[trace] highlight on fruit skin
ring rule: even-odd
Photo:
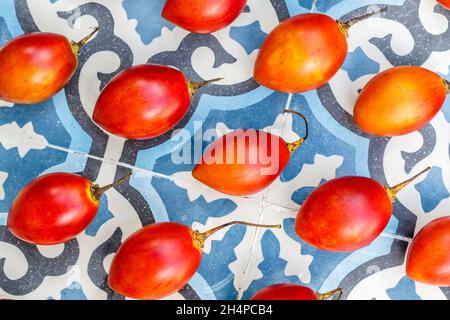
[[[450,89],[449,82],[433,72],[422,67],[410,66],[401,66],[388,69],[372,78],[361,91],[355,104],[354,115],[355,124],[364,131],[371,134],[382,136],[398,136],[413,132],[425,126],[440,110]]]
[[[254,68],[254,78],[259,84],[276,91],[291,93],[300,93],[319,88],[331,79],[341,67],[346,57],[348,49],[347,38],[349,30],[355,23],[387,10],[385,8],[348,21],[336,21],[327,15],[318,13],[307,13],[298,15],[285,20],[272,30],[264,42],[258,54]]]
[[[263,225],[240,221],[232,221],[201,233],[182,224],[171,222],[156,223],[140,229],[125,240],[114,257],[110,268],[108,281],[110,288],[120,294],[137,299],[161,299],[175,293],[184,287],[196,272],[200,264],[202,256],[202,249],[206,240],[215,233],[227,227],[238,224],[242,225],[267,228],[281,228],[281,225]]]
[[[180,27],[194,33],[211,33],[222,29],[228,26],[239,16],[246,6],[247,0],[167,0],[162,12],[162,17]]]
[[[445,216],[434,220],[425,225],[417,234],[414,238],[408,250],[406,261],[406,273],[408,277],[415,281],[430,285],[445,287],[450,286],[450,216]]]
[[[65,36],[53,33],[41,32],[30,33],[21,35],[12,39],[3,46],[0,50],[0,99],[9,102],[19,104],[34,104],[46,101],[62,89],[71,79],[77,67],[78,61],[77,57],[82,47],[99,29],[97,26],[89,35],[77,42],[68,40]]]
[[[156,64],[144,64],[134,66],[119,73],[107,84],[100,94],[95,105],[93,116],[94,122],[107,131],[120,137],[133,140],[142,140],[157,137],[169,131],[181,121],[188,111],[192,97],[201,88],[211,83],[222,80],[221,78],[196,82],[190,81],[182,72],[175,68]]]
[[[437,2],[447,9],[449,9],[450,11],[450,0],[437,0]]]
[[[309,288],[305,286],[294,284],[276,284],[264,288],[259,291],[249,299],[252,300],[318,300],[327,300],[336,295],[336,300],[341,300],[343,293],[343,289],[339,288],[323,294],[316,292]]]
[[[307,120],[304,115],[292,110],[285,110],[285,112],[297,115],[305,122],[305,135],[296,141],[289,143],[277,135],[260,130],[253,129],[239,130],[226,134],[213,142],[205,151],[200,162],[194,167],[192,174],[194,178],[213,189],[226,194],[236,196],[246,196],[260,191],[268,187],[272,182],[276,180],[287,165],[292,154],[308,137],[309,132]]]
[[[129,178],[131,172],[122,178],[109,185],[101,187],[81,176],[70,173],[52,173],[41,176],[33,180],[22,189],[13,201],[7,217],[7,226],[9,231],[18,238],[28,243],[42,245],[51,245],[63,243],[74,238],[85,229],[91,223],[98,211],[101,197],[104,192],[122,183]]]
[[[295,231],[302,240],[315,247],[325,251],[342,252],[353,251],[367,246],[380,235],[387,225],[391,217],[393,208],[392,202],[396,200],[396,196],[404,187],[431,169],[429,167],[411,178],[393,187],[385,187],[375,180],[367,177],[349,176],[332,179],[318,187],[309,195],[300,208],[295,221]]]

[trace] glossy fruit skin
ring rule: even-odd
[[[241,13],[244,10],[247,0],[242,0],[167,0],[162,12],[163,18],[193,33],[211,33],[224,28],[231,24]]]
[[[391,199],[383,186],[373,179],[362,177],[347,176],[331,180],[318,187],[307,198],[301,207],[296,218],[295,231],[302,240],[322,250],[341,252],[353,251],[368,245],[384,230],[390,218],[393,209]]]
[[[276,284],[267,287],[257,292],[250,300],[319,300],[315,292],[309,288],[304,286],[293,284]]]
[[[434,220],[424,226],[414,238],[410,246],[406,261],[406,272],[409,277],[415,281],[421,282],[426,284],[445,287],[450,286],[450,216],[446,216]]]
[[[188,86],[188,81],[182,72],[172,67],[152,64],[135,66],[123,71],[114,77],[103,89],[96,103],[93,115],[94,121],[103,128],[111,133],[124,138],[138,140],[147,139],[159,136],[173,128],[184,116],[188,110],[190,102],[190,96]]]
[[[443,6],[448,9],[450,9],[450,0],[437,0],[437,2],[441,4]]]
[[[151,224],[139,230],[130,236],[120,247],[111,264],[109,275],[109,286],[115,291],[125,296],[137,299],[160,299],[175,293],[184,287],[195,273],[201,261],[202,251],[194,240],[191,229],[184,225],[170,222]]]
[[[309,91],[320,87],[331,79],[339,69],[343,63],[347,54],[348,48],[346,37],[339,27],[336,21],[327,15],[316,13],[307,13],[298,15],[287,19],[277,26],[268,36],[260,50],[254,68],[254,79],[260,84],[273,90],[290,93],[297,93]]]
[[[98,210],[99,202],[92,197],[91,188],[92,184],[89,180],[77,175],[68,173],[50,173],[34,179],[21,190],[13,202],[7,218],[7,225],[10,232],[20,239],[33,244],[48,245],[63,243],[75,237],[87,227],[95,216]]]
[[[290,154],[286,143],[281,137],[258,130],[250,129],[248,130],[237,130],[227,134],[219,138],[206,149],[203,155],[202,162],[196,165],[193,170],[192,174],[195,179],[220,192],[231,195],[240,196],[249,195],[263,190],[275,180],[285,168],[290,158]],[[227,162],[227,154],[233,154],[232,162]],[[223,163],[211,163],[214,157],[221,160]],[[252,136],[257,138],[245,138]],[[271,158],[266,158],[268,154]]]
[[[77,66],[77,58],[71,47],[69,40],[64,36],[51,33],[37,32],[22,35],[17,37],[6,43],[0,51],[0,99],[13,103],[28,104],[33,104],[42,102],[48,99],[58,92],[68,83],[75,71]]]
[[[386,70],[376,76],[368,82],[361,92],[357,100],[354,111],[354,119],[357,126],[368,133],[383,136],[396,136],[410,133],[419,129],[428,123],[440,110],[446,98],[446,86],[442,78],[435,73],[424,68],[412,66],[401,66]]]

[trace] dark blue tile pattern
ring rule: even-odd
[[[352,121],[352,105],[359,89],[377,72],[396,65],[422,65],[450,80],[450,31],[433,22],[450,22],[450,12],[433,3],[421,6],[417,0],[249,0],[245,11],[229,28],[211,35],[190,34],[159,17],[165,1],[126,0],[119,2],[92,1],[73,8],[58,0],[41,1],[39,5],[25,0],[3,0],[0,9],[0,46],[13,37],[23,33],[43,30],[62,33],[71,38],[79,38],[96,23],[101,26],[100,32],[83,48],[76,73],[66,88],[50,100],[34,106],[15,105],[0,101],[0,269],[0,295],[18,299],[125,299],[107,286],[107,270],[113,255],[126,237],[143,225],[163,221],[180,222],[200,231],[234,219],[271,223],[283,223],[283,230],[261,230],[240,226],[235,226],[214,236],[206,245],[199,270],[187,286],[170,298],[183,299],[247,299],[264,286],[281,282],[302,283],[322,293],[342,286],[348,299],[450,299],[450,290],[419,285],[404,276],[404,258],[410,238],[428,221],[450,210],[449,179],[449,148],[450,98],[441,111],[425,128],[407,136],[390,139],[370,136],[360,131]],[[384,23],[366,22],[352,26],[349,39],[349,53],[342,67],[330,83],[317,90],[295,95],[273,92],[258,85],[252,78],[252,66],[260,46],[269,32],[280,22],[291,16],[312,11],[328,14],[337,19],[347,20],[380,6],[388,6],[389,11],[380,18]],[[400,181],[428,165],[433,165],[433,171],[400,194],[390,222],[384,233],[369,246],[351,253],[331,253],[318,250],[300,240],[294,230],[294,218],[302,202],[315,187],[334,177],[346,175],[370,176],[386,185]],[[192,100],[188,113],[174,129],[160,137],[143,141],[123,141],[101,130],[90,118],[97,94],[114,75],[132,65],[146,62],[166,64],[177,67],[193,80],[224,76],[225,80],[202,89]],[[248,198],[232,197],[218,193],[196,182],[190,172],[209,142],[200,138],[200,148],[193,149],[200,132],[252,128],[268,130],[277,128],[286,141],[293,141],[303,134],[303,123],[282,112],[286,108],[302,112],[309,119],[310,137],[293,155],[279,179],[266,190]],[[9,207],[20,189],[33,178],[49,172],[61,171],[78,173],[97,183],[105,184],[124,175],[130,168],[135,172],[130,181],[108,192],[101,202],[98,216],[79,237],[63,245],[47,248],[25,244],[11,235],[5,226]],[[175,164],[172,157],[182,151],[189,153],[187,163]]]

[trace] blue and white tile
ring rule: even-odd
[[[70,153],[46,147],[35,150],[28,144],[3,151],[17,166],[17,173],[9,167],[7,173],[2,173],[2,220],[0,245],[2,249],[0,254],[1,270],[0,294],[8,298],[21,299],[124,299],[107,287],[107,272],[113,256],[125,238],[143,226],[154,222],[169,221],[182,223],[202,231],[233,220],[243,220],[256,223],[260,212],[260,200],[242,198],[224,199],[202,185],[180,180],[173,180],[139,169],[118,167],[111,161],[100,161],[74,153]],[[108,191],[102,199],[98,215],[86,230],[75,239],[63,245],[45,247],[28,245],[12,236],[5,226],[7,211],[12,201],[21,188],[32,179],[42,174],[59,171],[79,173],[100,185],[106,185],[124,174],[130,169],[134,170],[131,181]],[[235,226],[227,230],[215,234],[206,244],[201,265],[198,272],[186,288],[170,298],[205,299],[236,299],[240,280],[239,275],[243,274],[251,252],[255,229],[241,226]],[[18,155],[26,147],[33,149],[20,160],[13,157],[14,152]],[[31,166],[30,163],[39,164],[39,159],[46,159],[42,166]],[[32,168],[36,171],[20,170],[24,168]],[[50,161],[52,152],[56,162]]]
[[[157,179],[149,180],[143,176],[143,179],[131,179],[131,185],[141,192],[150,205],[156,221],[171,221],[181,223],[200,231],[204,231],[228,222],[238,220],[256,223],[260,214],[261,206],[259,199],[249,199],[241,197],[226,197],[198,183],[181,179]],[[202,262],[197,274],[190,283],[193,291],[200,299],[236,299],[248,259],[252,252],[253,240],[256,230],[251,227],[235,226],[215,234],[205,244]]]
[[[404,259],[409,240],[391,236],[380,236],[371,244],[364,248],[348,253],[343,252],[339,253],[323,251],[313,247],[298,238],[294,230],[295,217],[298,211],[271,205],[266,205],[259,221],[267,224],[283,219],[283,230],[266,231],[261,229],[257,234],[257,243],[249,264],[245,283],[242,289],[242,298],[247,299],[266,286],[279,283],[295,283],[305,285],[318,292],[324,293],[339,288],[343,289],[345,299],[367,300],[372,299],[446,299],[446,295],[441,288],[420,284],[408,279],[405,273]]]
[[[68,86],[52,100],[47,102],[48,106],[45,110],[59,113],[57,122],[49,115],[41,115],[40,119],[48,123],[46,137],[59,136],[57,124],[63,122],[61,127],[71,131],[68,136],[54,142],[59,146],[86,153],[103,158],[109,143],[113,144],[115,157],[125,163],[134,165],[139,151],[154,160],[145,162],[147,165],[168,154],[173,146],[172,131],[158,138],[142,141],[125,141],[101,130],[91,119],[94,106],[101,89],[114,75],[132,65],[150,62],[171,65],[179,68],[192,80],[226,77],[223,81],[204,89],[193,99],[189,112],[175,129],[184,128],[193,135],[193,122],[205,120],[211,111],[218,110],[224,111],[240,109],[261,102],[273,93],[260,87],[252,80],[252,68],[259,47],[266,36],[278,23],[289,15],[285,2],[279,0],[249,1],[246,11],[228,28],[210,35],[197,35],[191,34],[163,20],[160,15],[165,0],[153,1],[151,5],[144,1],[85,2],[76,4],[69,1],[47,1],[41,2],[20,0],[16,1],[6,0],[7,4],[0,13],[6,23],[0,25],[5,38],[32,31],[51,31],[61,33],[72,39],[79,39],[91,26],[100,25],[100,31],[82,50],[77,71]],[[24,115],[13,110],[8,113],[17,120]],[[264,114],[273,115],[280,111],[268,107]],[[240,110],[244,115],[247,110]]]
[[[421,179],[400,193],[394,212],[395,218],[401,220],[398,230],[388,230],[412,237],[416,218],[414,214],[429,210],[440,205],[442,209],[448,199],[448,186],[444,184],[448,162],[448,116],[449,98],[440,112],[425,128],[406,136],[389,139],[371,136],[362,132],[353,124],[352,115],[353,108],[359,89],[377,73],[395,65],[408,64],[418,64],[440,73],[443,77],[448,77],[450,64],[446,39],[450,39],[448,24],[450,13],[434,5],[413,1],[403,1],[395,5],[389,4],[389,11],[382,16],[359,23],[352,27],[349,39],[349,53],[343,66],[328,84],[316,91],[294,96],[291,106],[309,116],[312,128],[312,136],[293,157],[290,164],[283,174],[280,180],[293,180],[303,165],[296,160],[301,156],[310,164],[317,155],[341,154],[343,161],[335,176],[354,174],[373,177],[384,184],[395,184],[429,165],[437,167],[424,179],[433,179],[435,192],[425,192],[426,181],[421,184]],[[317,9],[328,7],[325,12],[336,16],[351,12],[355,16],[369,4],[373,2],[362,3],[337,1],[326,5],[316,2]],[[275,201],[270,193],[268,198],[273,203],[287,205],[291,200],[287,199],[288,195],[281,193],[281,197],[287,198]],[[419,23],[425,26],[419,31],[409,31]],[[295,190],[305,195],[306,190]],[[379,40],[388,37],[390,42]],[[406,14],[413,11],[416,15]],[[385,28],[388,23],[392,28]]]
[[[125,238],[143,225],[163,221],[175,221],[203,230],[234,219],[263,223],[283,223],[283,230],[266,230],[236,226],[214,235],[207,244],[200,269],[188,286],[169,299],[247,299],[261,287],[278,282],[303,283],[322,293],[342,285],[348,299],[441,299],[450,297],[448,290],[418,284],[406,279],[404,271],[404,258],[408,242],[426,222],[449,213],[448,158],[450,110],[450,100],[425,129],[407,136],[389,139],[371,137],[358,130],[352,123],[352,110],[358,91],[375,74],[394,65],[415,64],[426,67],[449,79],[450,49],[449,11],[437,6],[434,0],[333,1],[311,0],[249,0],[247,9],[229,28],[211,35],[193,35],[164,21],[159,14],[164,1],[125,0],[121,1],[46,1],[4,0],[0,9],[0,45],[20,33],[40,30],[60,33],[77,40],[93,26],[101,23],[102,30],[84,49],[74,78],[63,91],[47,102],[34,106],[13,105],[0,101],[0,156],[3,160],[0,165],[0,295],[16,299],[124,299],[107,287],[107,271],[114,253]],[[340,71],[328,84],[316,91],[294,96],[274,92],[258,86],[252,79],[252,67],[259,47],[266,35],[281,21],[292,15],[312,11],[325,13],[345,20],[365,13],[373,5],[390,7],[386,14],[355,25],[350,31],[348,56]],[[303,200],[318,185],[337,176],[356,175],[370,176],[385,184],[395,184],[428,165],[433,165],[432,171],[400,193],[394,209],[394,214],[384,235],[365,248],[352,253],[329,253],[318,250],[299,240],[293,229],[295,215]],[[118,72],[132,65],[148,62],[176,65],[194,80],[225,76],[226,80],[206,88],[194,99],[189,112],[176,129],[185,128],[173,136],[171,132],[159,138],[137,142],[120,139],[100,130],[90,119],[99,90]],[[282,111],[286,106],[306,114],[311,128],[309,139],[295,152],[280,179],[263,192],[248,198],[226,196],[196,182],[190,175],[193,163],[173,164],[174,150],[191,150],[192,160],[198,159],[200,155],[193,152],[195,134],[211,129],[219,135],[227,131],[241,128],[282,129],[282,135],[289,143],[303,134],[303,124]],[[27,182],[41,174],[55,171],[76,172],[100,184],[110,183],[128,170],[135,172],[129,182],[106,193],[95,221],[75,240],[61,246],[41,247],[26,245],[11,236],[5,228],[7,212],[14,197]]]

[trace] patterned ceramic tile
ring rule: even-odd
[[[405,276],[404,260],[410,239],[405,237],[384,233],[368,246],[350,253],[338,253],[323,251],[313,247],[298,238],[294,229],[294,224],[297,211],[275,205],[266,204],[260,219],[261,223],[271,223],[282,220],[284,225],[281,234],[274,231],[258,231],[257,238],[258,245],[253,252],[247,271],[248,275],[243,288],[243,298],[248,299],[259,290],[269,285],[277,283],[296,283],[306,285],[319,292],[323,293],[339,288],[344,288],[344,299],[400,299],[445,299],[449,292],[447,288],[440,288],[416,283]]]
[[[201,90],[193,99],[189,111],[174,130],[183,128],[190,134],[194,134],[194,123],[207,117],[210,111],[240,110],[240,114],[247,114],[246,108],[255,104],[274,103],[276,108],[267,107],[260,117],[275,116],[284,105],[282,94],[274,94],[280,99],[275,102],[268,97],[273,93],[257,86],[252,78],[252,67],[259,47],[267,34],[281,21],[289,16],[286,4],[280,0],[266,1],[261,7],[261,1],[249,1],[247,9],[232,26],[213,35],[199,35],[191,34],[163,20],[160,16],[164,0],[153,1],[151,5],[141,1],[100,1],[96,2],[52,1],[21,1],[5,0],[7,6],[3,7],[3,43],[10,38],[24,32],[56,30],[72,39],[78,39],[89,31],[90,27],[100,25],[100,31],[84,48],[80,56],[77,72],[65,90],[46,104],[57,106],[56,110],[62,127],[72,129],[72,135],[58,141],[57,145],[65,147],[74,139],[81,142],[71,145],[71,149],[89,153],[98,157],[104,157],[108,148],[113,148],[114,157],[125,163],[135,164],[138,153],[142,150],[146,168],[152,169],[153,162],[167,154],[173,147],[171,131],[157,138],[141,141],[125,141],[105,132],[92,122],[91,117],[95,103],[100,91],[113,76],[130,66],[149,62],[175,66],[181,70],[192,80],[209,79],[223,76],[225,80]],[[41,115],[40,120],[55,123],[51,115]],[[57,129],[54,124],[47,129],[47,136],[53,135]],[[217,121],[212,114],[209,121]],[[21,116],[10,114],[16,118]]]
[[[347,299],[450,299],[450,290],[415,283],[404,276],[404,259],[409,240],[426,222],[448,213],[450,208],[449,177],[450,98],[439,114],[424,129],[406,136],[390,139],[373,137],[361,132],[352,123],[352,109],[359,90],[375,74],[392,66],[408,64],[425,66],[450,80],[450,13],[431,0],[249,0],[245,11],[230,27],[211,35],[191,34],[163,20],[159,15],[165,0],[146,1],[142,0],[2,0],[0,8],[0,47],[13,36],[32,31],[54,31],[79,40],[92,26],[101,25],[101,31],[84,47],[75,76],[65,89],[50,100],[35,106],[13,105],[0,101],[0,288],[0,295],[20,299],[124,299],[107,287],[107,271],[113,255],[126,237],[142,226],[161,221],[175,221],[202,230],[236,219],[262,223],[283,223],[282,230],[266,230],[236,226],[217,234],[207,243],[200,268],[187,287],[169,298],[182,299],[246,299],[264,286],[278,282],[304,283],[321,293],[342,286]],[[350,31],[348,56],[340,71],[328,84],[318,90],[299,95],[276,93],[257,85],[252,78],[252,69],[259,47],[269,32],[281,21],[290,16],[311,11],[326,13],[337,19],[349,19],[386,5],[390,10],[381,16],[356,24]],[[369,246],[351,253],[331,253],[318,250],[299,240],[293,229],[295,214],[307,195],[320,184],[337,176],[350,175],[370,176],[384,184],[395,184],[428,165],[434,166],[431,171],[399,194],[391,221],[383,234]],[[175,65],[194,80],[224,76],[224,80],[201,90],[193,100],[189,112],[174,131],[146,141],[126,141],[110,135],[92,123],[91,117],[98,93],[114,75],[130,66],[148,62]],[[48,247],[28,245],[14,238],[5,228],[7,213],[16,194],[31,179],[48,172],[76,172],[100,184],[107,184],[125,174],[127,170],[134,170],[130,181],[106,193],[97,217],[83,234],[64,245]],[[278,129],[286,141],[293,141],[304,133],[303,123],[282,111],[285,107],[305,113],[310,123],[310,137],[294,154],[280,178],[266,190],[247,198],[226,196],[196,182],[189,173],[208,142],[201,139],[203,132],[210,130],[218,135],[238,128]]]

